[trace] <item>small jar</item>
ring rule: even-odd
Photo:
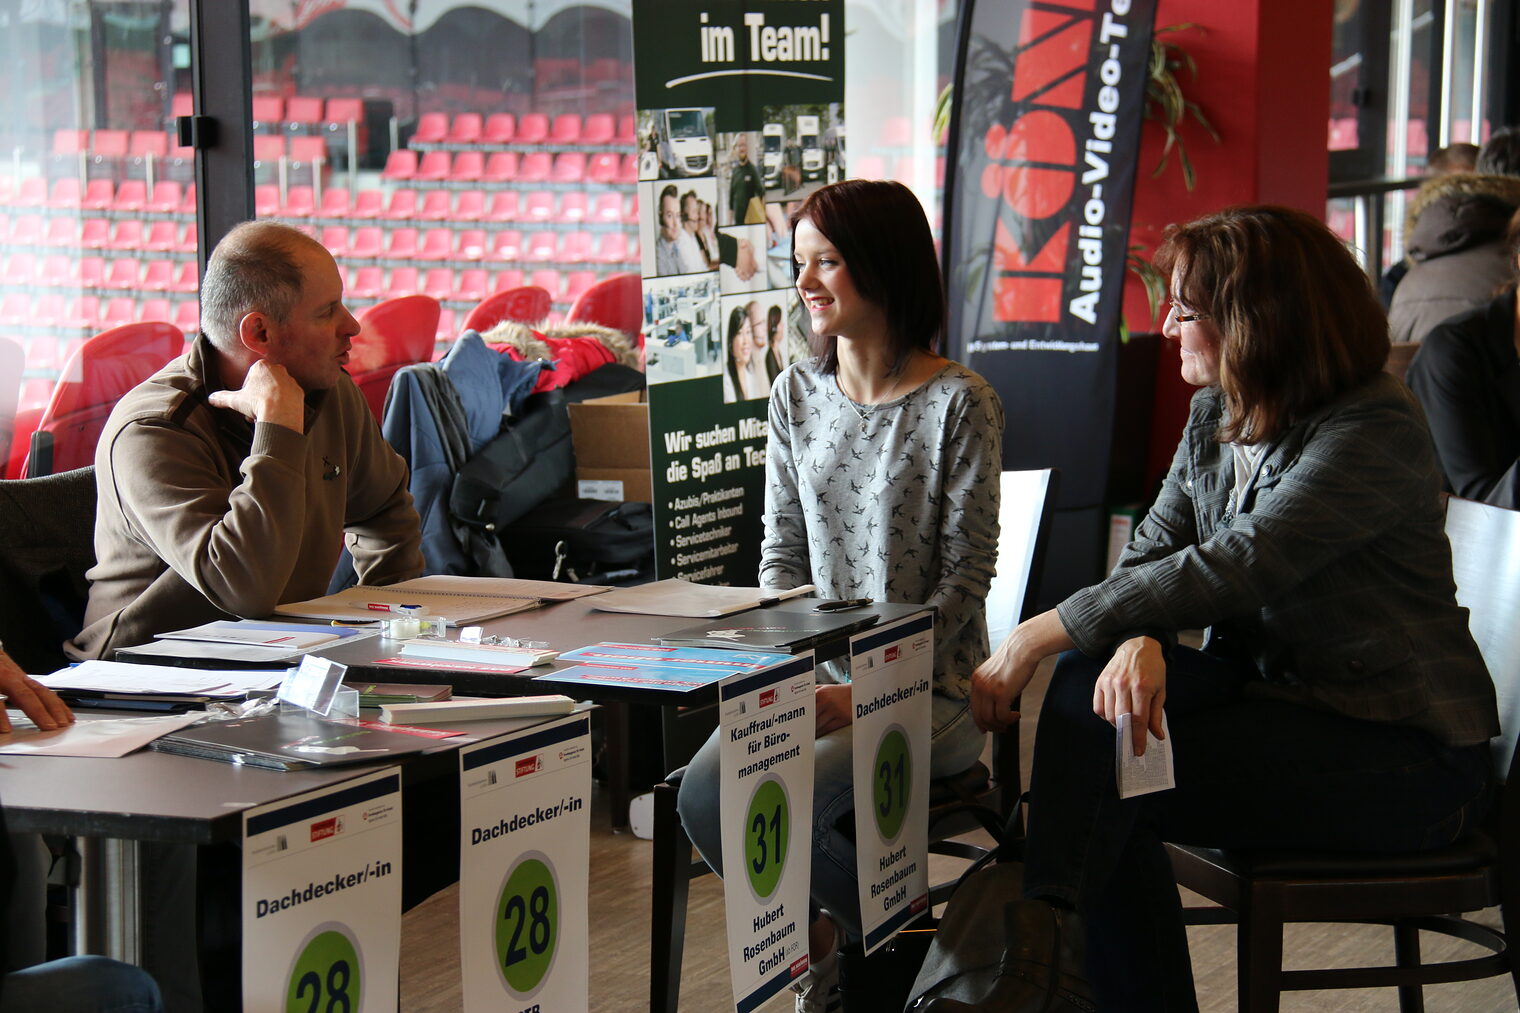
[[[382,635],[391,639],[403,640],[415,638],[422,633],[422,607],[418,605],[399,605],[392,609],[391,618],[382,622]]]

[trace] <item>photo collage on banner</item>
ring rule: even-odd
[[[645,348],[652,450],[657,575],[711,583],[755,584],[758,572],[769,392],[778,372],[809,353],[809,334],[792,283],[789,215],[814,189],[846,176],[843,109],[843,0],[771,0],[761,4],[636,0],[633,9]]]

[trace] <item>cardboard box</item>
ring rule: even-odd
[[[576,462],[577,494],[582,497],[635,502],[653,502],[648,407],[643,401],[643,391],[586,400],[569,406],[573,445]]]

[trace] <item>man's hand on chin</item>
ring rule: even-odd
[[[303,433],[305,412],[304,391],[283,365],[259,359],[251,365],[240,389],[215,391],[209,397],[210,403],[217,407],[232,409],[253,422],[270,422]]]

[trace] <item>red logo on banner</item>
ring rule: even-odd
[[[760,693],[758,700],[759,707],[763,708],[771,705],[775,703],[777,694],[775,689],[768,689]]]
[[[900,645],[894,645],[884,649],[884,663],[890,663],[896,661],[900,656]]]
[[[1024,221],[1039,221],[1063,213],[1074,193],[1079,159],[1077,140],[1068,119],[1044,108],[1025,111],[1012,125],[992,124],[982,140],[992,164],[985,168],[981,180],[982,193],[991,200],[999,198]],[[1093,23],[1090,19],[1047,10],[1026,10],[1021,19],[1020,38],[1034,40],[1019,52],[1010,86],[1013,101],[1066,109],[1082,108]],[[1000,218],[995,229],[993,315],[999,322],[1058,322],[1061,318],[1063,277],[1070,241],[1070,223],[1064,224],[1038,248],[1028,249],[1034,230],[1015,236]],[[1093,12],[1094,0],[1056,0],[1071,10]]]
[[[515,764],[515,777],[523,777],[537,772],[540,768],[539,756],[535,755],[530,757],[519,759]]]
[[[311,824],[311,841],[314,842],[334,836],[341,831],[341,820],[337,817],[334,817]]]

